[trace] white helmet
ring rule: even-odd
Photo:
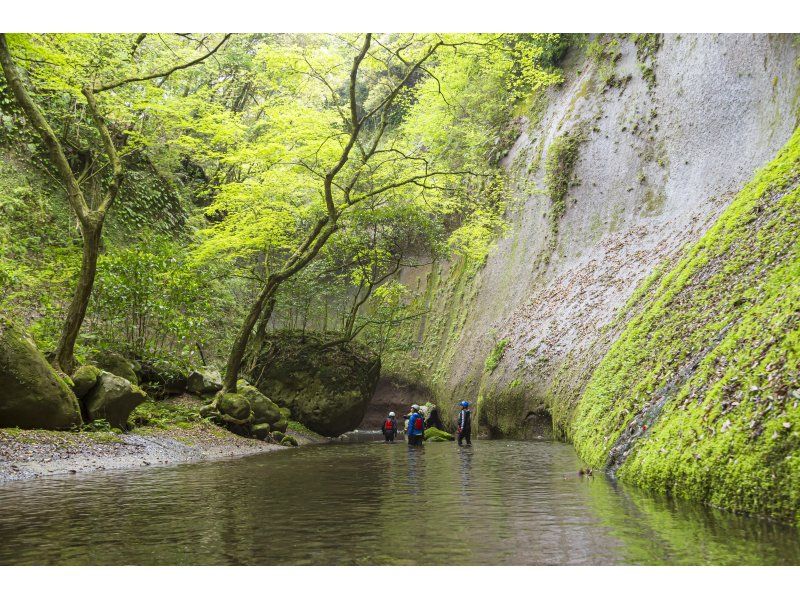
[[[395,417],[395,413],[396,412],[392,411],[390,412],[389,412],[388,416],[391,417]]]
[[[411,407],[412,410],[419,410],[419,408],[420,408],[418,404],[413,404]]]

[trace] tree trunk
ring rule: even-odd
[[[83,242],[83,252],[82,263],[78,282],[65,319],[52,364],[66,374],[72,374],[75,365],[74,354],[74,347],[82,324],[85,317],[95,278],[102,231],[103,218],[96,218],[90,225],[82,226]]]
[[[254,338],[252,350],[250,357],[250,368],[252,369],[255,365],[263,346],[266,335],[266,331],[276,302],[276,294],[274,293],[266,302],[264,310],[260,317]]]
[[[248,343],[253,329],[267,305],[273,306],[275,297],[279,284],[272,280],[268,280],[249,312],[235,340],[228,358],[223,383],[223,393],[235,393],[237,388],[237,382],[242,363],[244,359]]]

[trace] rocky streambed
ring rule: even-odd
[[[179,427],[146,426],[135,429],[132,433],[98,432],[71,432],[38,430],[0,429],[0,482],[38,478],[43,476],[76,474],[96,471],[125,469],[232,458],[281,450],[291,447],[236,435],[215,425],[202,421]],[[299,445],[324,442],[323,438],[302,430],[291,430]]]

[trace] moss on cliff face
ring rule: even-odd
[[[594,466],[608,465],[621,479],[678,496],[696,499],[730,510],[763,514],[800,523],[800,276],[800,187],[800,129],[772,162],[743,189],[716,224],[660,282],[655,293],[648,293],[642,311],[632,319],[594,372],[576,410],[570,433],[581,456]]]

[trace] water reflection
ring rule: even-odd
[[[411,450],[403,443],[332,444],[229,461],[0,485],[0,564],[424,564],[611,564],[615,563],[746,564],[800,564],[800,541],[796,530],[768,522],[738,517],[692,504],[681,503],[617,487],[602,476],[586,479],[574,474],[581,466],[570,446],[554,442],[491,441],[460,449],[452,443],[429,444],[422,450]]]

